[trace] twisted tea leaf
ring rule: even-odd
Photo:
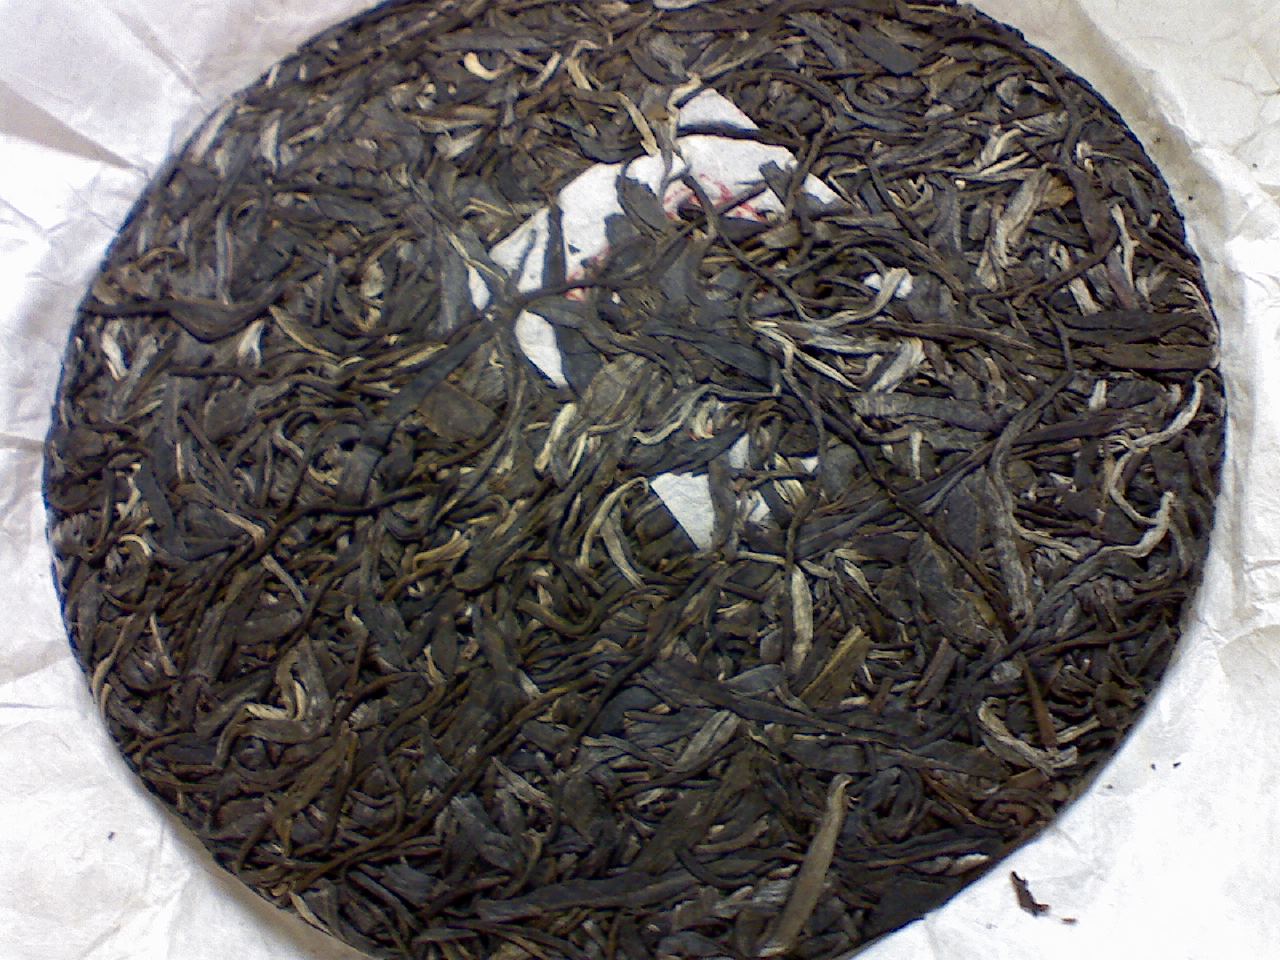
[[[711,956],[835,959],[941,903],[1050,821],[1116,747],[1160,679],[1210,536],[1224,413],[1213,317],[1168,190],[1116,115],[1059,65],[978,13],[931,3],[407,3],[385,5],[314,40],[221,110],[141,199],[77,317],[49,438],[45,488],[66,624],[105,721],[136,774],[250,887],[372,956],[451,960]],[[558,205],[562,189],[584,173],[643,157],[672,166],[660,190],[615,178],[621,212],[599,226],[606,254],[573,269],[579,211]],[[752,144],[780,150],[745,183],[722,183],[674,164],[683,137],[710,137],[723,155]],[[545,210],[552,246],[525,257],[543,286],[523,289],[489,251]],[[526,310],[547,321],[568,386],[546,379],[517,331]],[[713,119],[678,132],[677,112],[708,88],[759,127]]]

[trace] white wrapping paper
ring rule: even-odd
[[[1092,83],[1127,118],[1175,189],[1223,326],[1222,361],[1230,393],[1230,449],[1208,574],[1179,655],[1143,722],[1091,791],[1045,834],[941,910],[866,950],[864,960],[1104,960],[1280,957],[1280,464],[1280,378],[1275,376],[1280,325],[1280,7],[1271,0],[1164,0],[1158,4],[1092,0],[980,0],[979,8],[1014,25]],[[213,866],[211,859],[133,780],[104,731],[66,643],[53,589],[40,488],[41,449],[73,310],[128,208],[163,161],[219,103],[319,29],[371,5],[357,0],[221,0],[217,3],[174,3],[169,0],[3,0],[0,78],[0,571],[8,630],[0,647],[0,960],[352,960],[355,954],[263,903]],[[1052,911],[1036,918],[1018,909],[1007,874],[1017,870]]]

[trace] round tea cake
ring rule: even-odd
[[[402,0],[323,34],[220,109],[147,190],[112,249],[74,324],[49,442],[45,485],[66,625],[105,721],[135,773],[250,888],[376,958],[838,958],[940,904],[1049,822],[1112,753],[1161,678],[1208,543],[1225,414],[1212,313],[1168,189],[1120,118],[1086,85],[1014,32],[965,7],[897,2]]]

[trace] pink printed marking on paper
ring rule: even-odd
[[[680,131],[707,124],[751,132],[759,127],[730,101],[709,88],[689,100],[679,111],[674,152],[669,167],[659,156],[645,156],[626,163],[594,165],[565,186],[558,195],[567,279],[573,284],[586,280],[610,254],[606,228],[609,217],[624,213],[618,196],[621,177],[627,177],[662,196],[664,213],[674,220],[682,209],[698,203],[695,193],[682,179],[690,175],[707,195],[723,208],[742,196],[752,198],[729,208],[724,216],[761,221],[784,210],[783,201],[766,187],[764,169],[772,164],[783,170],[794,168],[797,159],[785,148],[752,140],[704,134],[680,135]],[[543,268],[551,233],[549,210],[538,211],[490,251],[493,262],[513,276],[520,292],[532,292],[544,285]],[[711,544],[713,519],[709,482],[704,474],[664,474],[652,479],[651,486],[699,548]],[[527,310],[516,319],[515,332],[525,354],[554,384],[567,386],[554,328],[544,317]],[[821,205],[837,202],[838,196],[814,176],[806,177],[803,192]],[[492,300],[490,291],[479,271],[470,271],[471,296],[481,310]],[[745,437],[731,450],[731,460],[745,464],[747,451]],[[565,294],[570,299],[582,301],[587,292],[579,287]]]

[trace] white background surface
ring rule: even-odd
[[[1132,124],[1172,184],[1201,257],[1223,330],[1223,362],[1231,404],[1230,453],[1208,578],[1180,653],[1145,720],[1090,793],[1047,833],[941,911],[868,949],[859,960],[1237,960],[1280,958],[1280,415],[1277,338],[1280,328],[1280,6],[1272,0],[981,0],[979,8],[1014,25],[1091,82]],[[344,0],[0,0],[0,601],[5,630],[0,645],[0,960],[349,960],[355,955],[261,902],[213,867],[209,858],[135,783],[106,737],[66,643],[51,581],[40,490],[41,448],[64,344],[76,305],[124,215],[160,164],[221,101],[318,30],[371,4]],[[1053,914],[1035,919],[1015,907],[1008,870],[1024,874]]]

